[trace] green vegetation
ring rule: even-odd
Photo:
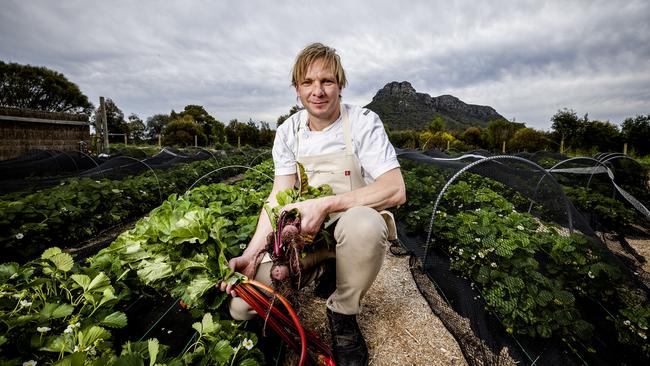
[[[507,332],[532,337],[561,339],[569,349],[579,355],[597,353],[599,348],[596,331],[603,332],[602,328],[615,329],[620,346],[650,358],[650,348],[647,341],[650,311],[642,294],[637,291],[634,280],[619,267],[605,247],[589,237],[578,233],[568,234],[561,227],[519,211],[517,207],[524,203],[521,197],[500,188],[501,184],[467,173],[463,179],[451,185],[446,193],[433,222],[432,249],[446,254],[451,260],[451,270],[469,281],[489,311],[497,317]],[[409,201],[397,210],[397,218],[406,223],[408,231],[421,237],[428,231],[434,201],[449,176],[444,171],[433,168],[403,164]],[[588,196],[589,192],[577,189],[573,196],[582,198],[580,204],[595,209],[609,225],[620,225],[630,219],[632,212],[615,201],[604,200],[600,210],[602,196]]]
[[[139,221],[134,229],[124,233],[110,246],[88,260],[87,264],[76,264],[70,255],[57,248],[49,248],[40,257],[25,264],[5,263],[0,266],[0,343],[3,350],[0,362],[11,366],[33,361],[39,364],[74,365],[122,365],[131,364],[204,365],[259,365],[263,360],[261,353],[254,346],[257,342],[257,336],[240,329],[239,323],[228,320],[222,302],[226,295],[215,288],[215,284],[229,277],[231,273],[227,266],[227,258],[241,253],[243,244],[252,236],[259,211],[271,187],[270,182],[259,173],[250,171],[245,181],[233,186],[218,184],[200,187],[181,196],[173,195],[145,218]],[[166,355],[167,347],[155,339],[120,344],[112,330],[128,327],[130,316],[141,316],[145,314],[128,314],[131,303],[138,297],[158,297],[167,295],[180,297],[188,304],[196,321],[191,327],[197,332],[192,341],[180,355]],[[256,168],[271,173],[272,164],[268,162]],[[143,332],[140,328],[126,333],[133,337]]]
[[[0,107],[24,108],[43,111],[54,112],[81,113],[91,114],[92,105],[76,84],[72,83],[62,74],[47,68],[0,61]]]
[[[182,165],[153,175],[150,171],[118,181],[103,179],[98,181],[87,178],[69,180],[58,186],[28,194],[21,192],[4,196],[0,202],[0,242],[5,258],[20,260],[32,257],[48,246],[70,247],[97,234],[102,230],[119,224],[144,214],[161,203],[163,199],[171,194],[182,192],[205,174],[219,167],[237,164],[246,164],[250,158],[244,155],[232,155],[227,158],[223,158],[217,163],[212,159]],[[208,177],[203,183],[215,182],[231,175],[239,170],[223,170]]]

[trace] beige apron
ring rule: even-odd
[[[351,191],[366,186],[361,167],[358,157],[354,153],[350,131],[350,125],[347,110],[342,104],[341,109],[343,136],[345,143],[345,151],[331,153],[307,156],[299,156],[299,147],[303,133],[306,133],[308,113],[304,113],[299,123],[298,130],[296,134],[296,147],[295,152],[296,160],[303,165],[307,176],[309,185],[316,187],[323,184],[329,184],[335,194],[339,194]],[[386,223],[388,230],[388,240],[392,240],[396,239],[396,227],[393,216],[389,211],[384,210],[380,212]],[[327,227],[337,220],[344,212],[331,213],[325,225]]]

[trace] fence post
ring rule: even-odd
[[[161,134],[158,134],[158,146],[160,149],[161,145]]]
[[[627,156],[628,143],[626,142],[625,141],[623,148],[623,154]]]
[[[126,147],[128,144],[127,135],[125,132],[124,137],[124,141]]]
[[[197,144],[198,138],[198,137],[196,134],[194,137],[194,146],[197,147],[198,147],[198,142]]]
[[[502,153],[505,154],[506,150],[506,141],[504,140],[502,144]]]
[[[103,152],[104,152],[108,153],[110,149],[109,144],[108,130],[107,125],[107,121],[105,105],[105,100],[103,96],[100,96],[100,105],[101,115],[103,134]]]
[[[450,140],[447,140],[447,152],[450,148]]]

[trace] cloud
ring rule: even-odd
[[[365,105],[386,82],[409,80],[418,91],[434,95],[451,94],[468,103],[492,106],[503,115],[542,130],[550,128],[550,117],[559,109],[567,107],[594,118],[619,122],[625,117],[650,113],[650,26],[647,21],[650,5],[644,1],[507,1],[487,2],[373,1],[361,2],[331,1],[323,4],[289,1],[202,2],[119,1],[110,3],[73,1],[4,1],[0,21],[0,60],[45,66],[62,72],[96,103],[100,95],[112,98],[125,114],[136,113],[142,118],[183,108],[186,104],[200,104],[221,121],[233,119],[274,121],[295,103],[295,94],[289,86],[290,69],[297,51],[311,41],[321,41],[338,49],[351,82],[343,94],[346,101]]]

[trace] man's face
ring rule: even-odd
[[[322,59],[317,59],[309,66],[304,78],[295,89],[300,99],[302,104],[307,110],[311,118],[315,118],[317,122],[334,122],[338,116],[340,105],[339,99],[341,90],[334,74],[330,69],[325,66]]]

